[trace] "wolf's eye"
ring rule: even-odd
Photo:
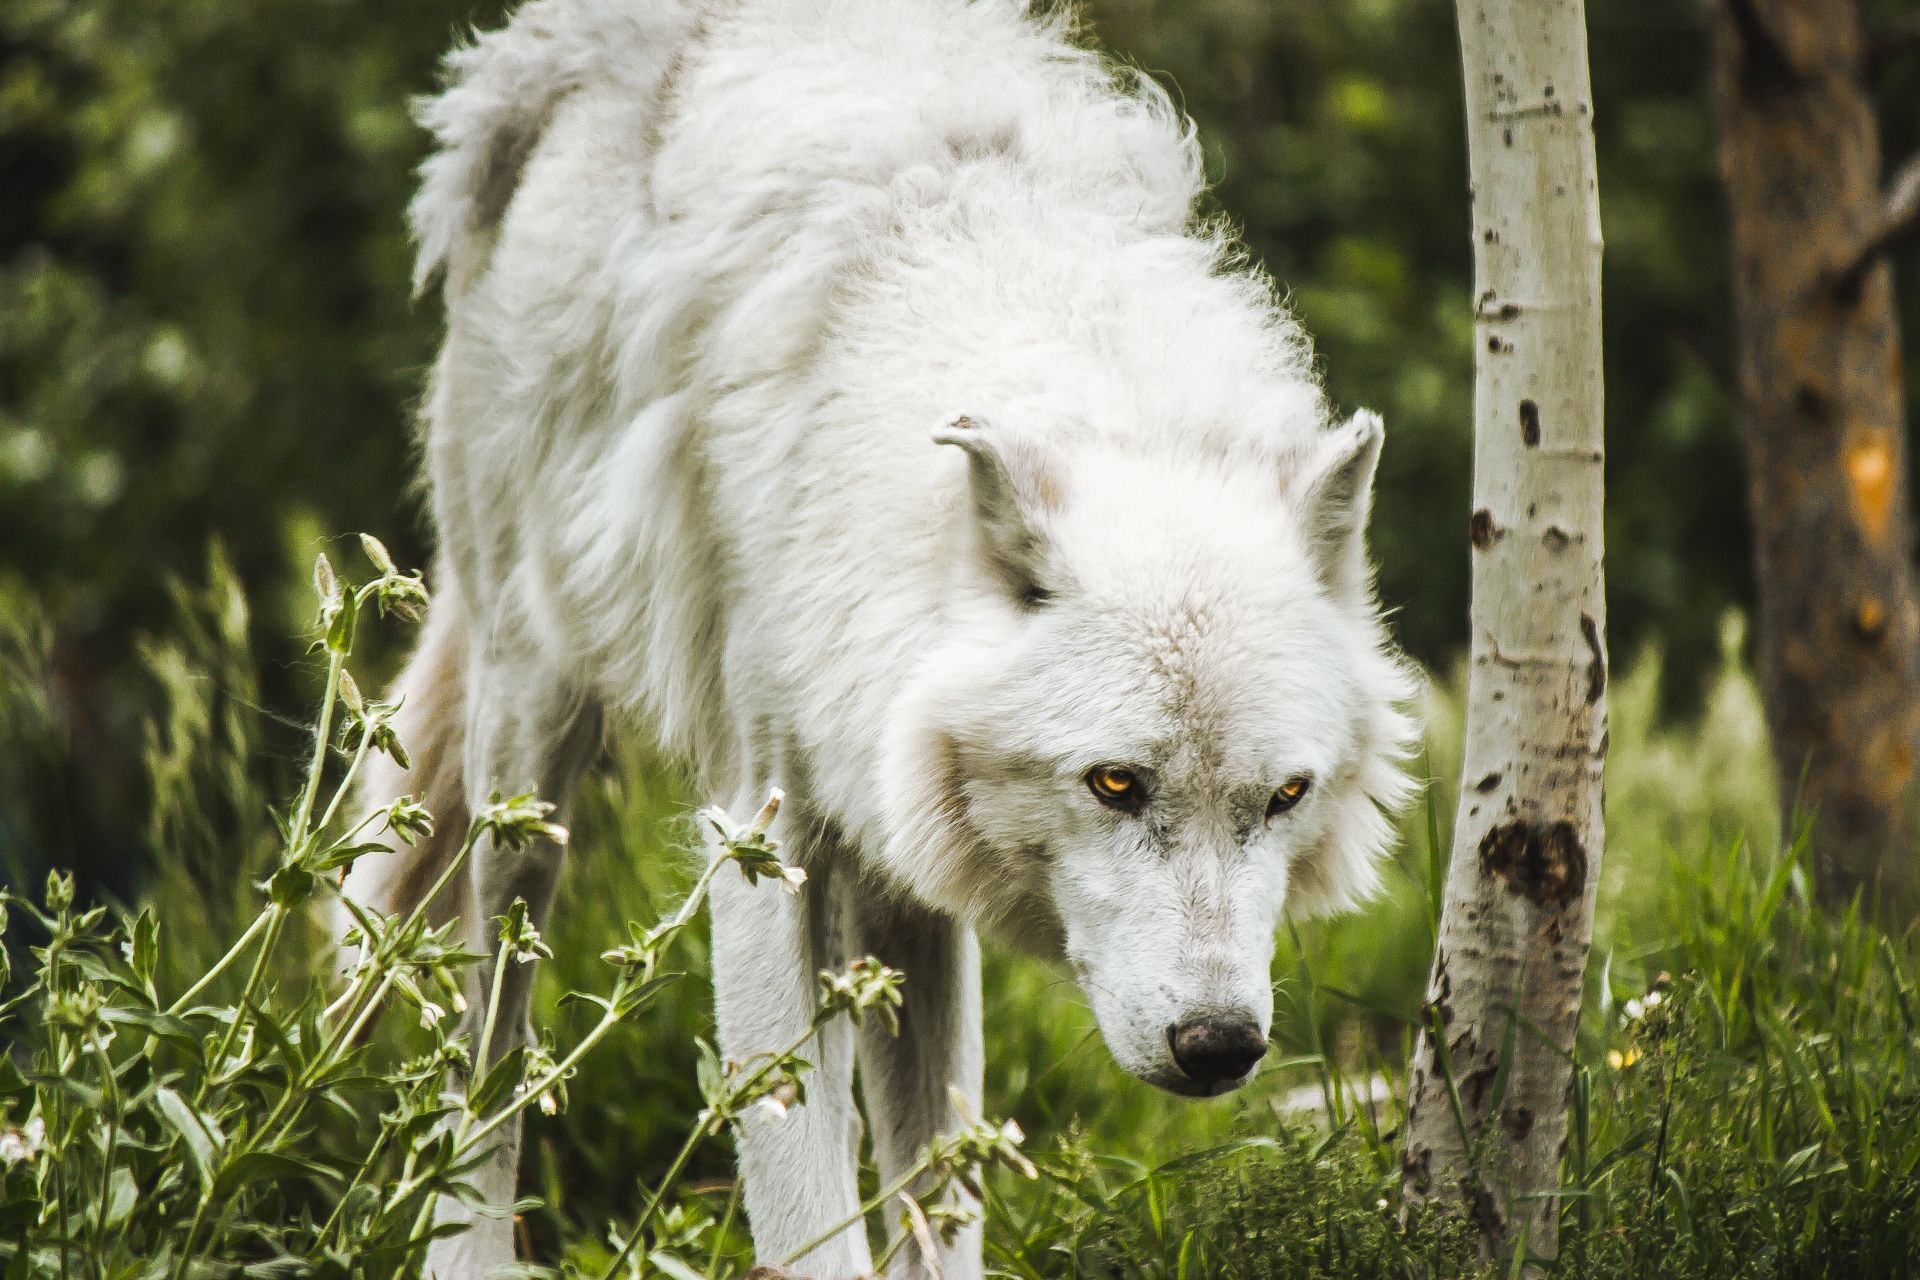
[[[1275,792],[1268,805],[1267,818],[1270,820],[1292,809],[1305,797],[1311,786],[1311,779],[1304,775],[1298,775],[1288,780]]]
[[[1096,798],[1109,807],[1125,812],[1137,812],[1146,802],[1145,788],[1134,771],[1118,765],[1102,765],[1094,767],[1086,776],[1087,786]]]

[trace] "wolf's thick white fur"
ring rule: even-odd
[[[746,1202],[761,1259],[772,1263],[854,1210],[861,1125],[850,1088],[857,1048],[876,1160],[896,1170],[952,1119],[949,1090],[977,1099],[982,1074],[975,927],[1070,962],[1121,1065],[1153,1083],[1195,1094],[1232,1086],[1176,1056],[1171,1029],[1215,1018],[1266,1034],[1272,934],[1282,915],[1339,908],[1366,894],[1405,784],[1409,678],[1378,620],[1362,539],[1381,427],[1367,414],[1331,425],[1304,336],[1218,230],[1194,219],[1203,174],[1192,130],[1157,87],[1077,45],[1062,21],[964,0],[539,0],[450,60],[450,86],[423,111],[440,144],[413,208],[422,284],[444,271],[449,331],[425,411],[426,463],[443,556],[430,631],[406,679],[419,776],[380,778],[373,799],[411,789],[458,805],[530,783],[560,801],[596,748],[603,712],[689,762],[709,795],[749,812],[774,783],[789,791],[779,833],[812,877],[796,898],[721,876],[714,906],[719,1037],[734,1058],[788,1042],[810,1017],[815,971],[871,951],[909,975],[902,1037],[828,1032],[805,1107],[739,1134]],[[545,909],[558,858],[480,848],[462,910],[484,920],[517,894]],[[392,908],[420,889],[448,853],[446,839],[399,861],[365,860],[348,892]],[[508,1224],[485,1216],[429,1259],[441,1280],[473,1280],[512,1255]],[[855,1228],[808,1254],[800,1269],[827,1278],[870,1271],[869,1244]],[[1085,782],[1100,764],[1128,769],[1143,807],[1104,805]],[[980,1274],[977,1228],[939,1259],[947,1280]],[[490,1200],[512,1199],[514,1142],[479,1179]],[[522,1025],[526,991],[503,992],[503,1026]],[[1310,786],[1292,810],[1273,798],[1290,779]]]

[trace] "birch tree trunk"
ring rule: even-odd
[[[1477,327],[1470,668],[1464,768],[1436,952],[1411,1070],[1403,1192],[1412,1214],[1431,1202],[1461,1208],[1479,1229],[1485,1254],[1507,1260],[1522,1245],[1542,1259],[1555,1253],[1571,1068],[1603,841],[1602,805],[1607,673],[1602,551],[1603,463],[1599,215],[1583,0],[1458,0],[1471,171]]]
[[[1820,898],[1840,908],[1862,892],[1897,926],[1911,919],[1920,889],[1914,810],[1920,803],[1920,609],[1917,605],[1898,330],[1886,247],[1920,217],[1920,163],[1910,163],[1883,199],[1878,132],[1867,84],[1860,16],[1854,0],[1716,0],[1713,39],[1722,175],[1729,203],[1739,360],[1739,413],[1747,457],[1759,600],[1758,651],[1784,813],[1803,805],[1813,815],[1811,854]]]

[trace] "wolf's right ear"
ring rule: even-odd
[[[1042,577],[1043,547],[1042,526],[1049,513],[1059,510],[1064,500],[1063,478],[1056,458],[1043,446],[1002,430],[978,416],[960,414],[934,431],[934,442],[958,446],[968,454],[972,504],[982,552],[990,570],[1003,581],[1013,598],[1026,608],[1044,604],[1050,593]]]
[[[1379,415],[1362,409],[1343,422],[1320,433],[1295,459],[1290,486],[1301,516],[1309,552],[1322,581],[1335,590],[1348,594],[1364,592],[1368,581],[1365,536],[1371,505],[1373,481],[1385,433]]]

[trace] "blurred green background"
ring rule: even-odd
[[[369,529],[414,565],[431,554],[409,475],[408,418],[439,329],[438,302],[408,300],[409,254],[402,213],[424,145],[407,100],[433,85],[435,61],[463,28],[497,22],[502,5],[435,0],[379,6],[362,0],[10,0],[0,11],[0,612],[45,626],[55,679],[47,733],[0,759],[0,861],[15,877],[56,861],[105,886],[137,883],[151,846],[140,754],[162,693],[142,638],[176,626],[172,581],[205,582],[210,545],[220,545],[247,589],[261,678],[243,697],[287,715],[311,681],[301,647],[307,566],[324,535]],[[1443,669],[1464,638],[1471,375],[1468,216],[1453,9],[1442,0],[1096,0],[1089,12],[1100,40],[1168,82],[1199,122],[1218,195],[1318,340],[1334,398],[1383,410],[1390,425],[1374,530],[1384,596],[1412,653]],[[1723,612],[1751,597],[1741,473],[1728,386],[1726,265],[1700,14],[1675,0],[1605,0],[1590,7],[1607,259],[1610,606],[1615,647],[1627,655],[1656,640],[1664,649],[1664,702],[1685,713],[1697,706]],[[1889,156],[1920,144],[1920,58],[1890,59],[1877,75]],[[1905,289],[1906,331],[1920,333],[1920,288]],[[1868,7],[1878,22],[1913,7],[1882,0]],[[290,750],[291,729],[260,747],[267,757]]]

